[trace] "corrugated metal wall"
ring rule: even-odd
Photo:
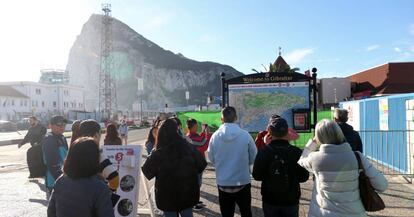
[[[402,94],[391,96],[374,98],[362,100],[358,100],[360,108],[360,133],[364,148],[364,154],[375,161],[384,165],[389,169],[404,173],[408,172],[407,145],[406,108],[406,99],[414,99],[414,94]],[[388,131],[380,131],[380,118],[379,99],[388,99]],[[342,102],[339,107],[343,107]]]

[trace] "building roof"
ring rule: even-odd
[[[21,98],[29,98],[29,97],[16,90],[10,86],[4,85],[0,85],[0,96],[12,97]]]
[[[412,79],[414,76],[414,62],[401,62],[399,63],[388,63],[362,71],[348,77],[350,81],[356,84],[353,92],[360,92],[368,90],[372,90],[373,94],[388,94],[405,93],[409,93],[414,92],[414,79]]]
[[[286,62],[280,54],[275,61],[273,65],[276,66],[276,69],[284,69],[290,66],[286,63]]]

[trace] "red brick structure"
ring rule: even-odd
[[[403,62],[399,63],[387,63],[383,65],[366,70],[350,76],[348,78],[352,83],[352,93],[355,98],[358,98],[371,95],[396,94],[401,93],[410,93],[414,92],[414,62]]]

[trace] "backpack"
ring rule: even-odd
[[[268,175],[266,179],[266,189],[275,194],[280,193],[288,192],[291,186],[292,181],[292,177],[289,171],[289,162],[287,156],[287,148],[282,147],[274,148],[269,145],[264,146],[268,147],[274,155],[270,165],[268,169]]]

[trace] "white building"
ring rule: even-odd
[[[333,77],[335,78],[324,78],[320,79],[319,89],[318,94],[319,92],[319,104],[321,104],[327,106],[334,105],[342,101],[343,101],[351,96],[351,83],[348,78],[339,78]]]
[[[30,109],[30,101],[29,97],[9,86],[4,85],[0,85],[0,120],[16,120],[27,116],[31,114]]]
[[[7,85],[13,88],[21,93],[25,95],[29,98],[29,110],[32,114],[42,118],[48,118],[52,115],[60,114],[61,115],[66,115],[70,111],[85,111],[84,89],[81,87],[71,85],[63,84],[46,84],[34,82],[26,81],[21,82],[4,82],[0,83],[0,85]]]

